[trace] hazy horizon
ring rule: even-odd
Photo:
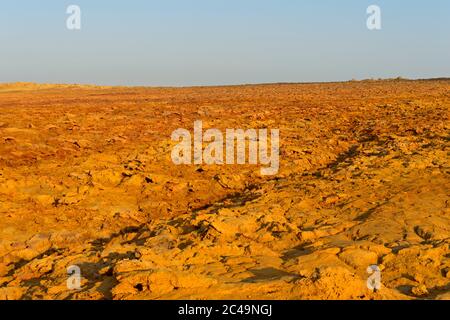
[[[125,86],[168,86],[173,87],[284,83],[337,82],[342,81],[401,77],[411,79],[450,77],[450,19],[450,1],[438,0],[428,3],[418,0],[379,1],[351,0],[338,4],[331,0],[294,2],[285,0],[211,1],[202,0],[184,1],[179,0],[159,1],[93,1],[79,0],[55,2],[50,0],[40,1],[20,0],[0,5],[0,39],[3,44],[0,62],[0,83],[27,82],[64,84],[81,84]],[[79,5],[82,13],[82,29],[74,31],[66,29],[66,8],[72,4]],[[366,28],[366,9],[371,3],[381,7],[382,30],[371,31]]]
[[[59,82],[34,82],[26,81],[4,82],[0,82],[0,85],[29,84],[39,85],[72,86],[87,86],[110,87],[123,87],[136,88],[140,87],[155,88],[184,88],[207,87],[225,87],[254,86],[279,85],[326,84],[356,82],[383,81],[428,81],[450,81],[450,77],[417,78],[416,79],[400,77],[396,77],[392,78],[377,78],[355,79],[332,81],[313,81],[291,82],[274,82],[234,83],[216,84],[182,85],[147,85],[143,84],[129,85],[110,85],[91,83]]]

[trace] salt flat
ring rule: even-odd
[[[450,80],[428,81],[389,80],[336,83],[287,84],[184,88],[146,88],[40,85],[25,83],[0,86],[0,299],[323,299],[449,299],[450,283],[449,134]],[[280,129],[280,165],[277,175],[261,177],[259,165],[175,165],[170,158],[175,143],[170,134],[178,128],[192,129],[194,122],[200,119],[205,129],[252,128]],[[378,264],[382,274],[382,288],[375,293],[367,288],[367,268]],[[82,288],[73,291],[67,287],[67,267],[80,266]]]

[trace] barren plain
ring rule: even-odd
[[[286,84],[183,88],[106,87],[67,85],[1,84],[0,92],[0,299],[450,299],[449,120],[450,80],[396,80],[311,84]],[[171,132],[178,128],[192,128],[195,120],[202,120],[205,128],[280,128],[280,169],[278,175],[262,177],[258,166],[242,165],[174,165],[171,160]],[[382,271],[382,288],[374,293],[366,287],[367,266],[377,264]],[[80,290],[69,290],[67,268],[72,265],[80,266],[82,279]]]

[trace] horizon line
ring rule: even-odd
[[[345,83],[354,82],[372,82],[395,81],[450,81],[450,77],[415,78],[407,78],[399,76],[394,78],[376,78],[356,79],[332,81],[311,81],[289,82],[265,82],[255,83],[217,84],[187,85],[113,85],[108,85],[89,83],[66,83],[62,82],[60,83],[32,81],[30,82],[26,81],[4,82],[0,82],[0,87],[11,86],[44,86],[89,87],[120,88],[166,88],[168,89],[177,88],[181,89],[186,88],[198,88],[231,87],[254,86],[279,85],[327,84]]]

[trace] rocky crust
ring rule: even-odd
[[[0,299],[398,299],[449,299],[450,284],[449,133],[450,80],[408,81],[399,80],[317,84],[298,84],[197,88],[113,88],[24,84],[0,85]],[[192,128],[194,120],[202,120],[205,128],[279,128],[281,136],[280,172],[277,176],[261,177],[256,166],[174,166],[170,160],[171,132],[178,128]],[[367,266],[377,264],[382,271],[382,289],[374,293],[366,287]],[[66,285],[69,265],[79,265],[82,276],[81,290],[69,290]]]

